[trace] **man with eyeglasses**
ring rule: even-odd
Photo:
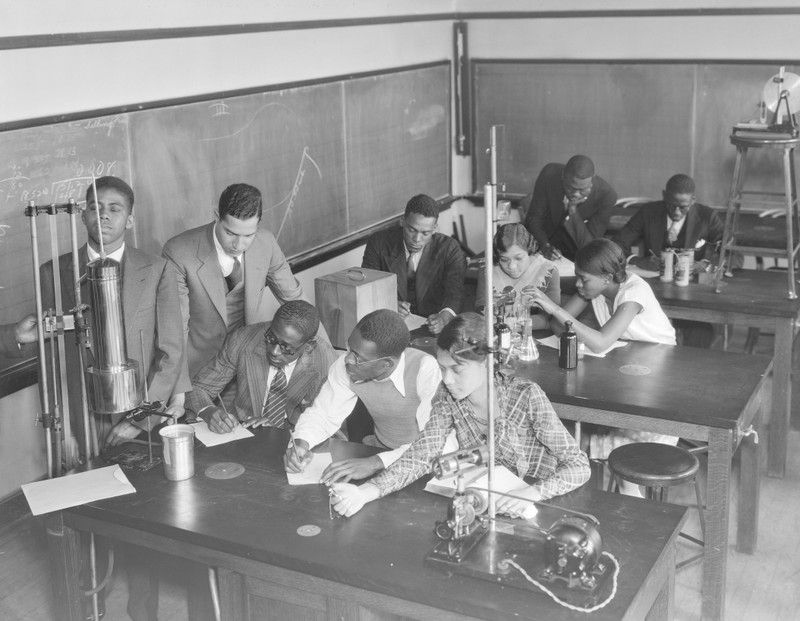
[[[612,239],[630,256],[632,245],[638,246],[638,254],[629,258],[629,263],[646,270],[659,272],[661,251],[668,249],[694,249],[695,261],[708,260],[710,265],[716,265],[718,254],[724,231],[724,223],[710,207],[696,202],[694,180],[686,174],[676,174],[669,179],[662,193],[662,200],[642,205],[629,221]],[[708,323],[684,320],[672,320],[677,331],[679,344],[704,348],[710,347],[714,338],[713,326]]]
[[[318,311],[312,304],[302,300],[294,300],[283,304],[276,312],[271,322],[263,322],[240,328],[228,336],[221,351],[192,378],[193,390],[188,394],[186,409],[208,423],[209,428],[216,433],[228,433],[240,424],[249,427],[271,426],[292,429],[303,410],[313,402],[325,380],[330,366],[337,357],[327,340],[315,338],[319,325]],[[219,399],[223,390],[232,379],[236,379],[236,392],[232,407],[228,411]]]
[[[644,204],[612,239],[629,255],[634,244],[638,247],[638,255],[630,258],[629,263],[650,271],[658,271],[661,251],[667,249],[694,249],[696,262],[705,259],[715,263],[724,231],[724,224],[711,207],[696,203],[694,179],[684,174],[676,174],[669,179],[662,193],[662,200]]]
[[[359,321],[348,340],[348,350],[330,368],[327,379],[313,405],[304,411],[295,427],[294,442],[287,449],[284,461],[288,472],[301,472],[310,458],[310,449],[332,436],[351,413],[358,399],[362,401],[374,422],[374,435],[363,438],[362,443],[388,450],[371,457],[345,460],[331,464],[323,474],[322,481],[326,483],[366,478],[394,462],[416,438],[429,419],[432,398],[441,380],[441,375],[436,360],[426,353],[409,347],[410,335],[405,323],[398,313],[386,308],[368,314]]]
[[[595,168],[591,159],[583,155],[573,155],[566,164],[550,163],[543,168],[536,180],[530,205],[525,218],[524,224],[535,238],[544,257],[555,262],[563,256],[572,261],[578,249],[595,239],[603,237],[608,227],[618,195],[605,180],[595,174]]]

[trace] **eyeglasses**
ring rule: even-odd
[[[278,340],[277,338],[270,328],[265,333],[264,337],[267,343],[271,348],[277,345],[282,353],[287,356],[292,356],[308,342],[308,340],[296,348],[293,348],[287,344]]]
[[[676,211],[678,210],[682,212],[687,212],[691,208],[694,203],[693,201],[686,205],[683,205],[668,201],[665,201],[666,208],[671,211]]]
[[[569,183],[562,176],[562,184],[565,195],[569,196],[573,195],[577,195],[583,197],[590,195],[593,186],[591,182],[587,187],[579,188],[574,186]]]
[[[376,359],[370,360],[359,360],[359,355],[355,352],[351,350],[348,350],[348,355],[352,356],[352,366],[356,366],[356,367],[369,364],[388,358],[388,356],[384,356]]]

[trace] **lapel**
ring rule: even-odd
[[[661,201],[658,209],[653,210],[653,215],[654,221],[652,227],[653,232],[652,237],[652,250],[659,258],[661,252],[665,245],[667,230],[667,226],[668,216],[665,204]]]
[[[396,234],[392,236],[388,250],[387,265],[387,271],[393,272],[397,275],[398,281],[398,291],[403,293],[403,297],[406,298],[407,284],[407,273],[405,251],[402,233],[402,228],[398,228]]]
[[[126,338],[128,343],[139,343],[139,338],[137,332],[138,328],[135,321],[149,275],[152,264],[146,257],[131,247],[127,247],[123,254],[121,269],[122,281],[121,288],[122,306],[126,327]]]
[[[430,284],[432,275],[435,270],[429,267],[436,264],[435,259],[437,244],[436,234],[434,233],[429,243],[425,245],[421,254],[417,268],[416,277],[416,295],[418,303],[423,300]]]
[[[268,367],[266,355],[266,341],[262,338],[256,348],[244,350],[246,377],[251,402],[252,414],[255,416],[260,416],[267,387]]]
[[[270,263],[265,254],[265,245],[261,238],[259,229],[253,242],[244,254],[245,321],[247,325],[259,321],[257,314],[269,271]]]
[[[685,233],[684,239],[686,248],[693,249],[699,238],[698,223],[698,210],[692,206],[687,215],[686,220],[684,225]]]
[[[303,353],[298,359],[290,380],[287,386],[287,417],[292,424],[296,424],[298,416],[294,415],[297,411],[297,405],[301,403],[309,392],[309,388],[318,381],[318,372],[314,363],[316,353],[316,349],[309,353]]]
[[[66,256],[65,261],[60,261],[59,268],[61,283],[63,311],[67,311],[76,306],[73,281],[74,277],[74,267],[71,253]],[[85,267],[88,262],[88,254],[86,245],[85,244],[78,250],[79,272],[80,276],[84,276],[86,271]],[[82,303],[86,304],[90,304],[88,282],[84,279],[81,283],[81,291]]]
[[[227,314],[225,299],[224,281],[218,259],[213,239],[214,221],[207,226],[200,239],[198,245],[197,257],[199,264],[197,275],[223,322],[225,322]]]

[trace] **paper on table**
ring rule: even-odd
[[[197,439],[201,441],[205,446],[209,447],[223,444],[237,440],[253,437],[253,433],[248,429],[238,424],[231,432],[222,434],[211,431],[205,421],[199,421],[195,423],[192,423]]]
[[[502,493],[506,493],[512,490],[521,488],[527,485],[524,480],[519,477],[502,465],[495,465],[492,490]],[[488,494],[484,490],[488,490],[488,470],[485,466],[465,474],[465,489],[474,488],[486,498]],[[452,498],[454,496],[457,484],[457,476],[442,480],[433,477],[425,486],[426,491]],[[532,519],[537,513],[536,505],[530,504],[521,517],[525,519]]]
[[[587,348],[584,348],[584,353],[586,356],[599,357],[605,357],[606,354],[612,350],[617,348],[627,346],[627,342],[618,340],[604,351],[597,353],[591,351]],[[559,337],[552,335],[543,339],[536,339],[537,343],[557,350],[559,349]]]
[[[313,457],[310,463],[307,464],[303,472],[299,473],[291,473],[287,472],[288,483],[292,485],[319,484],[323,472],[332,462],[332,458],[331,453],[312,453]]]
[[[574,277],[575,275],[574,263],[568,259],[563,257],[558,260],[554,262],[558,270],[560,278],[569,277]]]
[[[119,496],[137,492],[130,483],[118,464],[98,469],[27,484],[21,486],[34,516],[107,498]]]
[[[407,326],[410,331],[421,327],[427,325],[427,319],[428,318],[413,314],[408,314],[404,319]]]

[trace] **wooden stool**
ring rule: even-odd
[[[675,446],[657,443],[635,443],[617,447],[609,455],[607,462],[612,476],[609,482],[608,491],[612,491],[613,485],[620,479],[646,487],[646,498],[659,501],[666,501],[668,488],[692,481],[694,485],[701,528],[704,538],[705,528],[703,505],[697,475],[700,463],[697,457],[688,450]],[[680,532],[681,536],[703,547],[705,542]],[[702,557],[702,554],[678,563],[678,569]]]
[[[794,239],[794,232],[800,225],[800,215],[797,208],[797,194],[794,161],[794,151],[800,141],[800,137],[766,132],[739,132],[735,129],[730,138],[731,143],[737,147],[737,153],[729,199],[726,212],[725,225],[718,266],[715,276],[715,290],[719,294],[725,258],[735,251],[745,254],[760,256],[784,257],[788,263],[788,299],[796,299],[795,280],[795,259],[800,246]],[[785,248],[776,248],[754,245],[737,244],[736,238],[741,208],[745,201],[745,197],[772,197],[772,199],[752,200],[748,202],[757,205],[779,207],[785,211],[786,223]],[[783,150],[783,168],[784,186],[783,192],[743,191],[746,166],[746,157],[749,148],[761,148]]]

